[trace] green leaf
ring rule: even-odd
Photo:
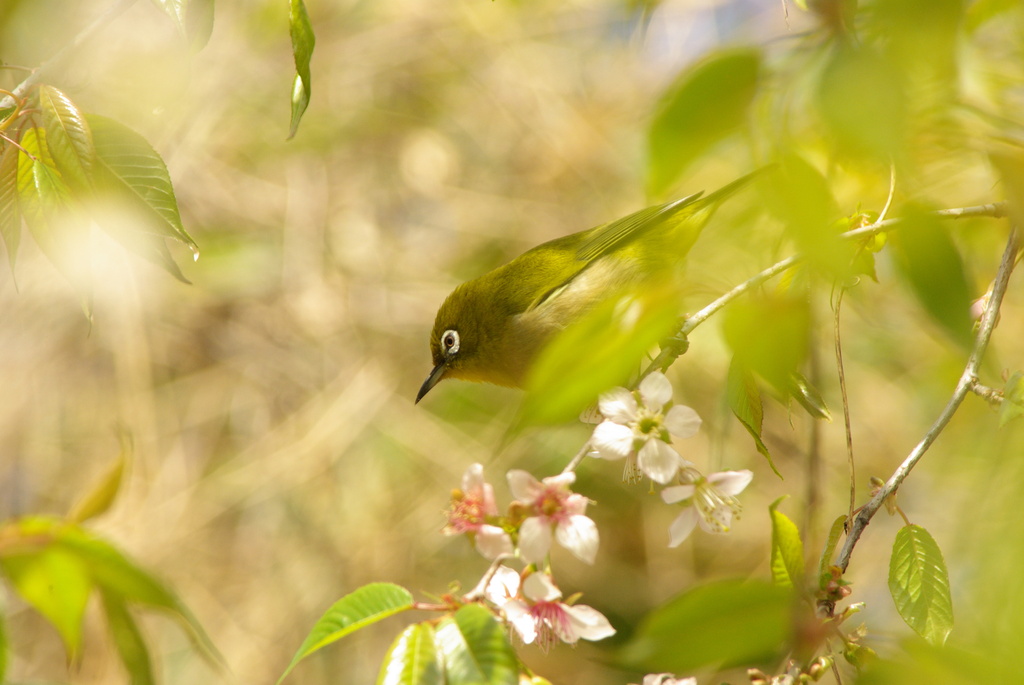
[[[977,30],[980,26],[999,15],[1014,9],[1018,9],[1020,7],[1018,0],[977,0],[969,4],[966,11],[966,27],[969,32]]]
[[[819,578],[828,574],[834,552],[838,544],[840,537],[845,530],[846,515],[841,515],[835,519],[830,529],[828,537],[819,562]]]
[[[817,168],[804,158],[795,154],[787,154],[780,157],[774,172],[765,176],[766,191],[762,196],[768,209],[783,222],[787,236],[815,270],[824,272],[829,278],[845,283],[853,270],[857,246],[838,238],[846,226],[835,221],[840,212],[828,181]]]
[[[162,236],[175,239],[187,245],[198,255],[198,246],[183,228],[171,180],[163,159],[141,135],[113,119],[91,114],[86,117],[92,131],[98,160],[109,173],[103,174],[102,183],[103,189],[123,199],[132,201],[134,206],[148,210],[144,213],[145,223],[139,229]]]
[[[292,89],[291,102],[292,106],[289,139],[295,136],[301,119],[309,103],[311,95],[311,83],[310,62],[315,43],[315,35],[303,0],[290,0],[289,23],[296,73]]]
[[[519,681],[516,655],[508,639],[508,634],[501,622],[485,607],[471,603],[459,609],[453,617],[445,617],[439,624],[435,633],[436,647],[443,657],[447,685],[516,685]]]
[[[356,590],[336,602],[317,622],[278,681],[279,684],[302,659],[323,647],[340,639],[351,633],[383,619],[409,609],[413,607],[413,598],[410,592],[404,588],[390,583],[372,583]]]
[[[905,214],[906,220],[899,230],[890,235],[897,265],[920,303],[935,322],[941,326],[963,349],[969,349],[973,343],[972,322],[970,317],[971,293],[962,258],[945,225],[935,218],[911,207]]]
[[[1024,414],[1024,374],[1019,371],[1015,371],[1009,378],[1003,388],[1003,401],[1000,407],[999,418],[999,427],[1002,427],[1012,420],[1019,417]]]
[[[386,656],[377,680],[377,685],[446,685],[446,680],[441,660],[434,641],[434,629],[428,622],[408,626],[396,639]]]
[[[757,91],[761,67],[761,54],[755,50],[745,49],[717,53],[681,73],[674,84],[662,98],[648,134],[648,193],[653,196],[663,195],[694,161],[706,153],[714,145],[741,127]]]
[[[180,34],[187,39],[191,48],[197,51],[203,48],[208,41],[212,31],[214,0],[153,0],[171,19]]]
[[[172,20],[183,36],[185,33],[185,27],[186,15],[188,10],[189,0],[153,0],[153,2],[167,14]]]
[[[100,480],[73,508],[68,517],[73,522],[80,523],[105,513],[113,503],[120,489],[126,465],[130,452],[130,439],[123,435],[122,440],[122,449],[119,455]]]
[[[223,664],[223,659],[212,642],[186,605],[179,599],[173,591],[152,575],[132,562],[112,545],[93,536],[76,525],[61,525],[55,529],[56,544],[74,554],[83,563],[96,584],[106,591],[120,595],[125,599],[167,611],[180,623],[200,653],[212,663],[219,666]]]
[[[681,308],[678,298],[668,290],[650,287],[642,293],[613,298],[598,305],[555,337],[541,352],[529,371],[525,386],[528,390],[521,409],[520,422],[524,424],[551,424],[575,419],[587,407],[597,401],[599,394],[614,386],[626,384],[631,373],[637,373],[645,354],[678,327]]]
[[[43,599],[60,600],[61,606],[72,607],[59,612],[69,626],[74,618],[74,608],[80,600],[84,607],[84,599],[79,597],[83,585],[87,591],[95,585],[100,591],[120,598],[168,611],[183,624],[193,642],[208,659],[221,666],[223,660],[187,607],[162,583],[124,557],[118,550],[108,543],[93,536],[75,524],[51,517],[34,516],[18,519],[0,531],[0,537],[6,538],[3,549],[7,555],[0,560],[9,576],[14,563],[12,579],[27,572],[29,584]],[[47,573],[54,576],[54,580],[47,580]],[[68,577],[55,577],[62,572]],[[40,557],[44,562],[32,561]],[[39,608],[42,614],[51,615]]]
[[[898,611],[908,625],[932,644],[940,645],[944,643],[953,626],[953,609],[947,570],[939,547],[930,534],[921,526],[909,525],[900,529],[894,542],[889,571],[889,589]]]
[[[214,23],[214,0],[190,0],[186,17],[186,34],[192,51],[198,51],[205,47],[211,37]]]
[[[3,147],[0,157],[0,234],[5,244],[12,273],[14,268],[21,237],[21,213],[18,203],[18,168],[19,150],[12,145],[0,143]]]
[[[816,94],[817,109],[827,131],[837,148],[848,154],[867,156],[885,164],[898,157],[906,135],[907,123],[907,106],[904,79],[897,64],[864,45],[842,44],[822,71]]]
[[[90,129],[86,119],[73,102],[61,90],[45,85],[39,87],[37,96],[46,132],[46,139],[49,151],[55,165],[62,177],[70,187],[82,189],[91,185],[95,163],[96,153]]]
[[[91,318],[91,265],[82,248],[88,244],[88,224],[83,221],[71,199],[71,192],[54,163],[50,154],[45,129],[32,127],[23,132],[18,160],[18,185],[19,207],[34,240],[50,261],[73,285],[80,295],[86,316]]]
[[[813,417],[831,422],[832,416],[820,392],[799,372],[793,371],[790,376],[789,394]]]
[[[761,437],[763,418],[763,408],[761,396],[754,375],[740,362],[734,357],[729,367],[727,383],[727,398],[731,411],[747,430],[754,440],[757,451],[763,455],[767,460],[774,473],[781,478],[781,474],[775,466],[768,450]]]
[[[71,659],[75,659],[81,650],[82,622],[86,605],[93,583],[85,567],[75,555],[63,549],[48,546],[23,552],[17,551],[0,558],[0,566],[18,594],[54,625],[64,642]]]
[[[798,529],[795,523],[776,508],[789,495],[784,495],[772,503],[769,508],[772,526],[771,566],[773,581],[776,585],[787,587],[799,587],[803,581],[804,569],[803,546]]]
[[[155,685],[149,653],[142,635],[124,600],[119,594],[101,589],[101,595],[111,635],[131,680],[132,685]]]
[[[791,590],[766,583],[728,580],[695,587],[646,616],[633,638],[620,652],[619,661],[631,668],[645,672],[666,672],[685,673],[701,669],[725,669],[733,666],[777,663],[786,653],[794,600]]]
[[[0,683],[6,682],[5,678],[7,663],[7,655],[8,647],[5,627],[4,616],[0,613]]]

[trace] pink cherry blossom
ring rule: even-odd
[[[584,515],[588,502],[587,498],[570,490],[570,485],[575,481],[575,473],[569,472],[545,478],[540,482],[525,470],[513,470],[508,473],[508,481],[513,496],[527,507],[530,515],[523,521],[519,531],[519,548],[521,557],[528,563],[542,563],[550,551],[553,533],[559,544],[587,563],[594,563],[599,543],[599,535],[595,524],[590,518]]]

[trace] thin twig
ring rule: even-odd
[[[995,407],[1001,406],[1005,399],[1002,391],[993,388],[979,383],[976,383],[969,389],[975,394],[984,399],[991,405]]]
[[[686,319],[677,333],[677,337],[684,339],[701,324],[732,301],[760,284],[800,263],[803,259],[803,255],[793,255],[765,269],[721,296],[699,311]],[[979,217],[1001,218],[1007,216],[1007,205],[1004,201],[985,205],[939,210],[925,215],[940,219],[955,219]],[[877,221],[869,225],[841,233],[838,238],[844,240],[854,240],[871,236],[894,229],[908,220],[902,217]],[[668,346],[662,350],[641,374],[640,379],[644,378],[655,370],[665,370],[673,363],[678,355],[674,346]]]
[[[893,494],[952,418],[966,395],[977,382],[977,375],[980,364],[988,345],[1016,259],[1018,246],[1018,230],[1012,227],[994,283],[992,295],[983,315],[976,339],[964,370],[948,403],[924,436],[885,484],[861,510],[854,520],[836,564],[845,572],[848,567],[853,550],[864,530],[874,515],[889,496]]]
[[[591,449],[591,442],[589,439],[562,471],[564,473],[576,470],[575,469],[582,461]]]
[[[842,299],[846,288],[840,287],[836,301],[834,315],[834,339],[837,370],[843,410],[847,452],[849,468],[850,486],[850,496],[847,525],[853,520],[856,503],[856,476],[849,405],[842,351],[840,317]]]
[[[23,97],[30,87],[36,83],[45,71],[52,68],[75,51],[114,18],[129,8],[137,0],[118,0],[115,4],[84,28],[56,54],[30,73],[14,90],[0,101],[0,109],[11,106],[15,103],[17,98]]]

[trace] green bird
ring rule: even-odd
[[[532,361],[553,336],[601,302],[625,290],[648,282],[677,264],[684,258],[719,205],[760,173],[759,169],[704,197],[702,192],[641,210],[613,222],[578,232],[536,246],[504,265],[456,287],[440,307],[429,340],[434,367],[416,395],[416,403],[443,379],[452,378],[521,388]]]

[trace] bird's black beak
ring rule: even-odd
[[[415,403],[417,403],[442,379],[446,366],[445,361],[437,364],[422,385],[416,397]]]

